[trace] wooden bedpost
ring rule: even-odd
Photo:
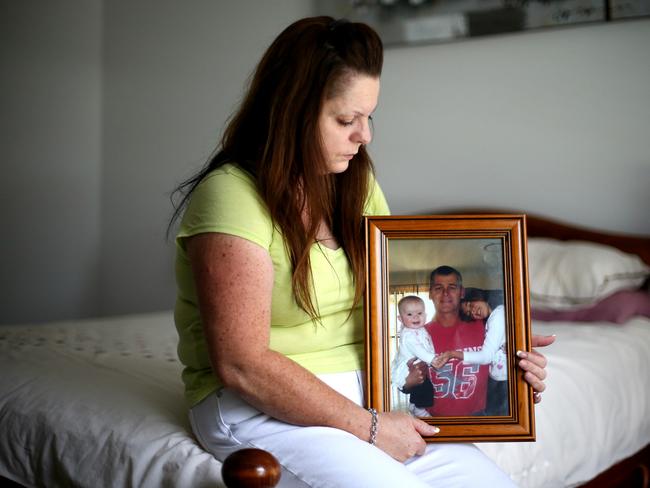
[[[269,452],[259,449],[246,448],[235,452],[229,455],[223,463],[221,472],[224,482],[228,488],[272,488],[276,486],[280,479],[281,471],[278,461]]]

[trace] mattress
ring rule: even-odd
[[[221,487],[220,463],[199,447],[190,433],[180,374],[182,368],[177,359],[175,348],[177,337],[170,311],[147,315],[67,322],[59,322],[33,326],[3,326],[0,330],[0,475],[29,486],[53,485],[50,480],[57,480],[57,485],[159,487],[164,486]]]
[[[638,317],[623,325],[600,323],[533,322],[533,332],[540,334],[557,334],[557,342],[543,350],[549,361],[548,367],[547,389],[543,394],[543,400],[536,408],[536,443],[486,443],[477,445],[517,482],[523,488],[574,486],[587,481],[617,462],[637,452],[650,442],[650,319]]]
[[[89,320],[0,327],[0,475],[28,486],[48,484],[95,486],[194,486],[222,486],[219,462],[200,448],[190,433],[180,377],[181,369],[175,350],[177,338],[170,311],[151,314]],[[589,479],[612,464],[636,452],[650,442],[650,320],[638,318],[624,325],[553,323],[534,322],[535,333],[558,335],[557,343],[547,348],[549,378],[543,402],[536,407],[537,443],[481,443],[477,445],[523,487],[570,486]]]

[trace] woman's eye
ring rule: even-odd
[[[350,120],[340,120],[338,121],[340,125],[345,126],[350,126],[353,124],[354,120],[354,119]]]

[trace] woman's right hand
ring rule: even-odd
[[[426,443],[421,436],[431,436],[439,432],[438,428],[405,413],[399,412],[383,412],[378,414],[378,424],[376,446],[384,451],[398,461],[403,462],[416,455],[421,455],[425,453]]]

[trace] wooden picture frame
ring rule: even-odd
[[[424,439],[428,442],[534,441],[535,437],[533,392],[517,366],[516,351],[531,351],[531,342],[526,241],[526,220],[524,215],[454,215],[366,217],[367,255],[365,309],[366,335],[366,386],[368,406],[380,411],[407,411],[440,428],[440,433]],[[435,357],[443,357],[441,349],[456,346],[463,350],[463,360],[453,358],[437,369],[423,366],[431,356],[427,356],[427,341],[436,348]],[[490,352],[496,348],[486,345],[484,355],[490,354],[490,364],[478,364],[480,352],[487,335],[494,344],[501,327],[501,352],[492,356]],[[421,375],[403,361],[419,347]],[[420,313],[425,306],[426,328],[421,323],[407,324],[413,311]],[[428,375],[432,386],[418,385],[420,393],[406,386]],[[412,297],[402,302],[401,315],[396,304],[406,295]],[[461,320],[461,307],[473,316]],[[432,271],[443,265],[451,268],[442,268],[432,277]],[[430,389],[435,397],[429,407]],[[481,299],[490,305],[481,309]]]

